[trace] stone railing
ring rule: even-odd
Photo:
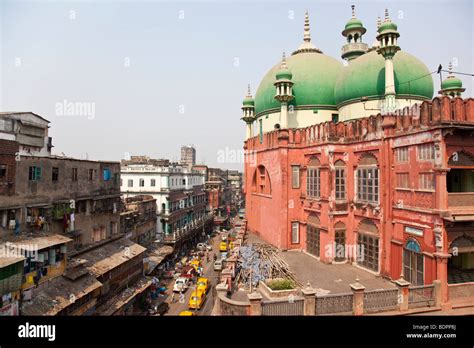
[[[432,308],[441,309],[441,282],[436,280],[432,285],[417,286],[413,287],[406,280],[401,279],[395,282],[397,288],[365,291],[365,287],[358,282],[350,285],[352,291],[348,293],[324,295],[316,295],[317,291],[309,285],[301,290],[302,296],[289,295],[288,298],[276,300],[263,300],[263,296],[257,292],[248,294],[248,301],[241,302],[229,299],[225,295],[229,290],[224,282],[215,287],[218,292],[217,315],[257,315],[280,316],[302,315],[306,316],[323,315],[354,315],[377,314],[383,312],[390,312],[402,314],[408,312],[412,313]],[[473,282],[469,285],[474,287]]]
[[[457,193],[448,193],[448,206],[451,208],[455,207],[456,208],[467,208],[471,210],[474,210],[474,192],[461,192]]]
[[[350,51],[355,51],[366,52],[368,48],[368,46],[366,43],[358,42],[356,43],[349,43],[342,46],[341,53],[344,54]]]
[[[467,282],[469,283],[449,284],[448,285],[449,301],[455,300],[459,300],[465,298],[474,297],[474,282]]]

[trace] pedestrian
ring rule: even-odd
[[[171,299],[170,298],[171,303],[174,303],[175,301],[174,296],[175,298],[175,294],[176,293],[172,292]]]
[[[209,263],[210,259],[209,257],[209,253],[207,251],[206,254],[206,262]]]
[[[217,255],[218,254],[214,253],[213,257],[214,263],[217,259]]]

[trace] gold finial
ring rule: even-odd
[[[304,40],[305,42],[309,42],[311,41],[310,32],[310,28],[309,17],[308,10],[306,10],[305,13],[304,33]]]

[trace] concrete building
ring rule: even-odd
[[[120,223],[121,233],[127,238],[134,242],[146,247],[152,245],[156,240],[157,221],[156,216],[156,200],[152,196],[141,195],[132,197],[125,198],[122,203],[122,211],[120,215]]]
[[[258,88],[255,100],[249,95],[244,100],[242,108],[248,136],[244,148],[255,160],[245,162],[246,217],[248,229],[279,248],[302,250],[325,263],[346,262],[375,274],[394,280],[402,276],[413,285],[431,284],[436,278],[442,282],[442,303],[448,303],[448,292],[455,291],[454,283],[472,284],[464,291],[472,291],[474,250],[474,100],[459,98],[463,89],[460,80],[450,77],[443,81],[440,93],[445,96],[432,99],[433,83],[423,63],[401,51],[397,44],[398,30],[387,14],[383,24],[379,20],[377,41],[373,50],[367,50],[361,41],[365,29],[354,13],[343,32],[349,43],[343,47],[343,57],[350,61],[347,67],[340,67],[311,43],[308,18],[306,14],[304,43],[289,59],[268,73]],[[253,137],[252,128],[255,122],[260,125],[258,135]],[[399,82],[414,80],[409,90]]]
[[[192,146],[187,145],[181,147],[181,159],[180,163],[185,167],[189,169],[191,169],[196,163],[196,151],[194,147]]]
[[[0,140],[8,140],[13,141],[19,144],[18,155],[47,156],[51,155],[52,143],[52,138],[48,136],[49,121],[38,115],[31,112],[0,112]]]
[[[15,233],[29,233],[33,234],[41,232],[64,234],[74,241],[68,246],[70,251],[77,250],[99,242],[118,234],[118,227],[120,216],[120,195],[119,186],[120,164],[116,162],[100,162],[53,156],[28,156],[20,155],[13,168],[12,164],[7,165],[14,170],[15,175],[9,189],[0,201],[0,236]]]
[[[236,210],[243,204],[242,187],[242,173],[239,172],[235,170],[233,171],[230,170],[226,173],[228,174],[228,178],[229,184],[231,188],[231,210]]]
[[[179,231],[191,231],[192,222],[197,223],[196,219],[200,218],[205,214],[206,198],[203,190],[205,174],[201,171],[197,171],[186,168],[179,164],[161,161],[161,162],[143,156],[141,157],[134,157],[129,161],[122,162],[121,175],[121,192],[125,198],[141,195],[148,195],[156,199],[157,211],[157,232],[160,237],[169,240],[173,240],[173,235]]]

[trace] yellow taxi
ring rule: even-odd
[[[201,267],[202,266],[200,261],[198,260],[194,260],[190,262],[190,265],[197,271],[199,267]]]
[[[222,252],[227,252],[227,247],[228,247],[226,242],[221,242],[219,245],[219,250]]]
[[[198,291],[202,291],[207,294],[209,286],[209,281],[207,278],[201,277],[197,279],[197,287]]]
[[[179,316],[195,316],[195,313],[191,311],[181,311],[179,314]]]
[[[200,309],[202,306],[205,300],[205,294],[203,291],[199,290],[195,291],[193,291],[190,297],[189,303],[188,306],[189,309]]]

